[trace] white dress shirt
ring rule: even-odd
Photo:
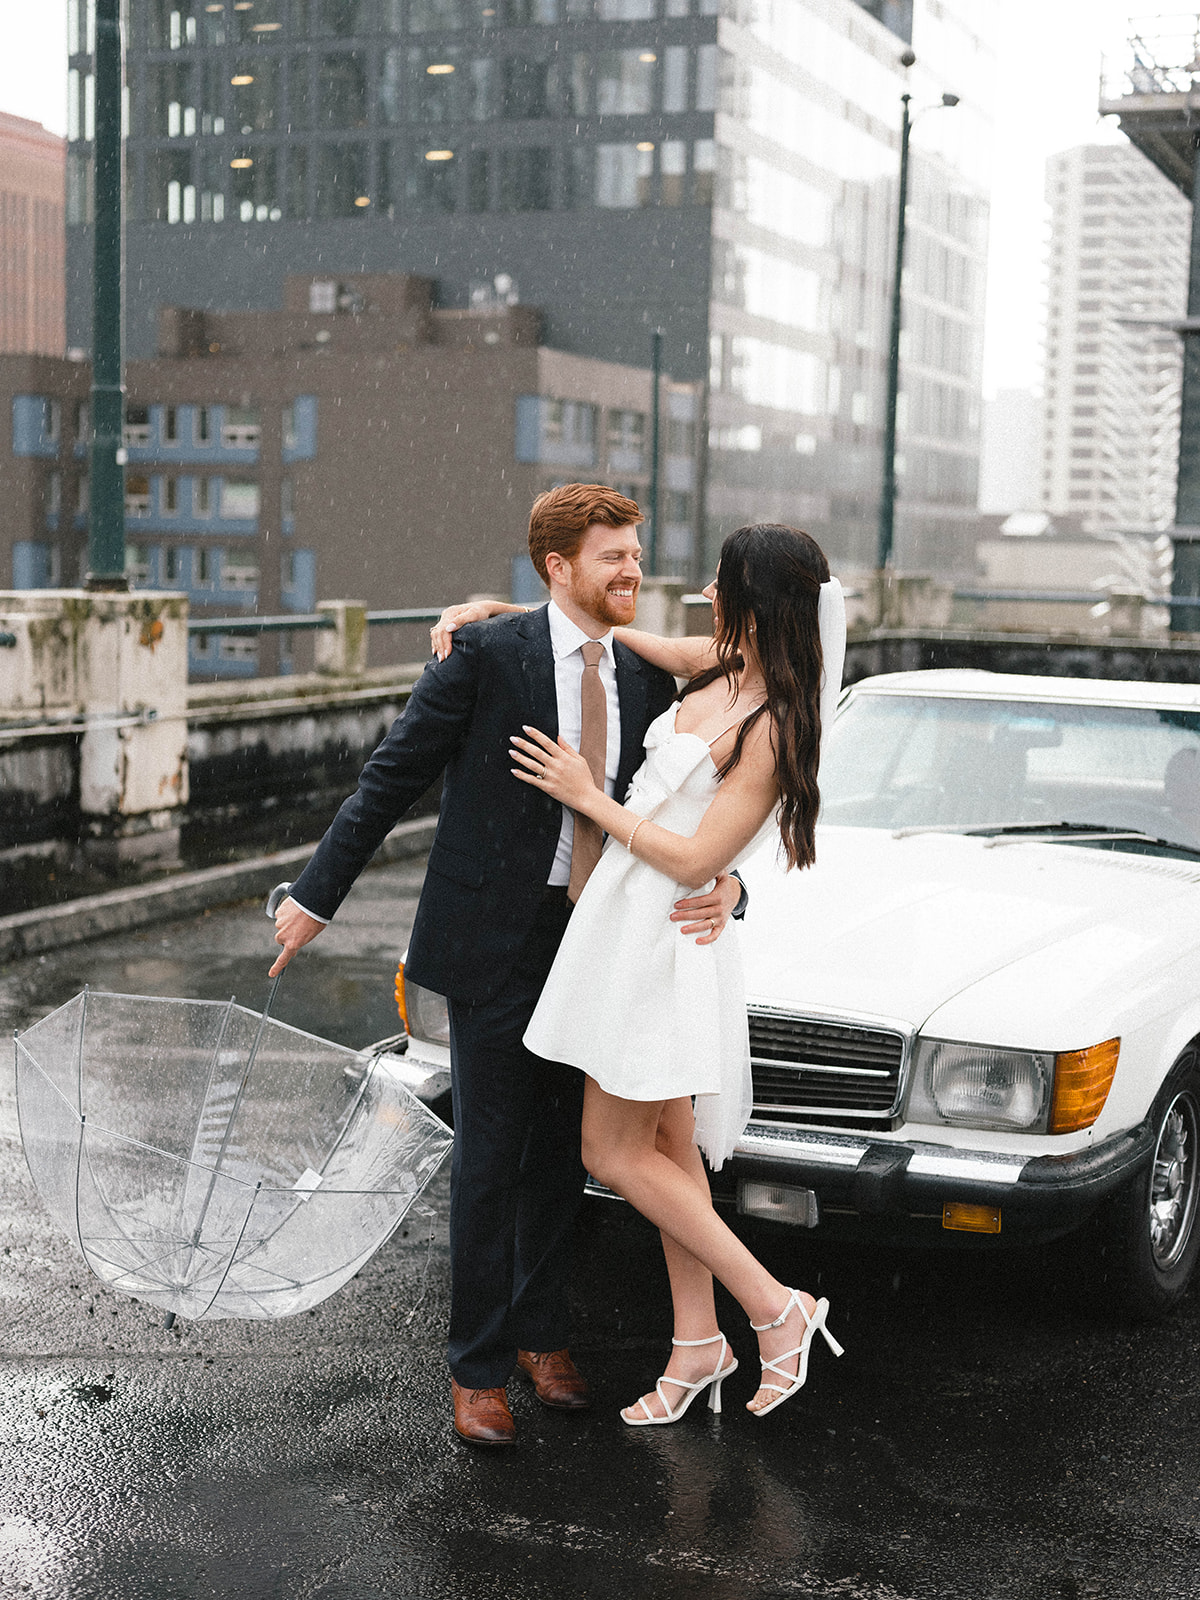
[[[551,600],[547,605],[551,644],[554,658],[559,734],[577,751],[581,738],[581,683],[584,664],[581,647],[593,637],[583,631]],[[611,797],[614,791],[621,746],[620,717],[612,634],[611,630],[595,641],[603,644],[604,652],[598,667],[607,702],[606,778],[604,791]],[[553,865],[548,880],[548,886],[567,886],[569,882],[575,813],[564,805],[562,824]]]

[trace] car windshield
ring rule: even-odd
[[[1068,822],[1090,828],[1134,830],[1195,850],[1200,849],[1200,712],[864,692],[853,694],[840,713],[821,764],[822,821],[829,824],[889,829],[1034,827]]]

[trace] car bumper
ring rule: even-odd
[[[914,1141],[892,1142],[822,1131],[748,1128],[733,1157],[713,1179],[715,1199],[737,1202],[750,1182],[815,1193],[818,1230],[868,1232],[884,1235],[916,1234],[928,1241],[932,1231],[942,1232],[948,1205],[991,1208],[999,1214],[995,1231],[1011,1239],[1046,1239],[1077,1228],[1108,1198],[1147,1166],[1153,1151],[1153,1133],[1145,1124],[1071,1155],[1033,1157]]]

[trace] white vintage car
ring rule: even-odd
[[[741,868],[752,898],[743,931],[754,1077],[754,1116],[713,1190],[744,1214],[829,1232],[913,1242],[1008,1243],[1053,1238],[1095,1220],[1088,1237],[1105,1252],[1109,1289],[1137,1314],[1162,1314],[1185,1292],[1200,1241],[1200,687],[948,671],[902,673],[861,681],[845,694],[821,772],[823,807],[815,868],[785,874],[769,847]],[[409,985],[410,1078],[429,1098],[445,1067],[443,1007]]]

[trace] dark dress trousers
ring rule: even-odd
[[[495,1387],[507,1381],[518,1349],[553,1350],[568,1344],[566,1309],[569,1237],[585,1179],[579,1153],[583,1074],[533,1056],[520,1042],[570,915],[563,891],[546,891],[563,817],[560,804],[511,775],[510,737],[526,723],[556,737],[558,726],[554,663],[545,608],[460,629],[448,659],[427,665],[403,712],[363,768],[357,791],[342,807],[291,892],[298,903],[315,915],[330,918],[394,823],[445,773],[439,819],[410,943],[406,971],[413,982],[448,997],[451,1028],[452,1086],[456,1133],[452,1170],[450,1366],[457,1381],[467,1387]],[[674,680],[617,643],[614,649],[621,724],[620,758],[614,793],[622,798],[640,761],[646,727],[675,697]]]

